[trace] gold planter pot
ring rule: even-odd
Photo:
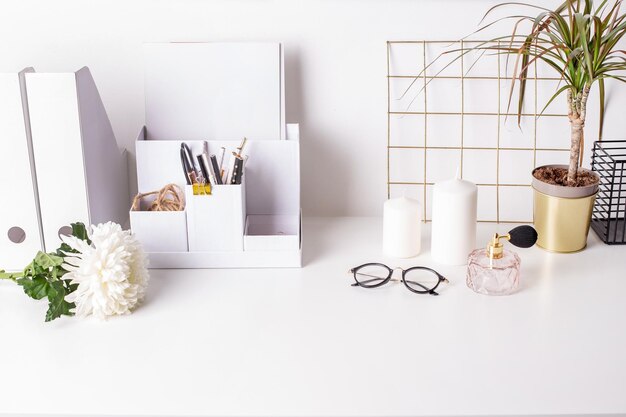
[[[534,204],[534,222],[538,235],[537,245],[546,250],[554,252],[567,253],[580,251],[586,247],[592,212],[598,188],[598,184],[582,187],[569,187],[547,184],[536,179],[533,174]],[[568,167],[555,165],[553,167]]]

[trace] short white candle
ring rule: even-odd
[[[383,232],[383,252],[386,256],[398,258],[407,258],[417,256],[421,249],[421,204],[416,200],[404,197],[387,200],[384,205]]]
[[[433,188],[431,255],[435,262],[447,265],[465,265],[469,254],[476,246],[477,196],[477,188],[475,184],[469,181],[459,179],[457,175],[457,178],[436,183]]]

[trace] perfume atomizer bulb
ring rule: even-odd
[[[505,239],[515,246],[522,248],[527,248],[531,247],[536,243],[538,236],[537,232],[532,226],[524,225],[511,229],[507,235],[500,235],[496,232],[486,248],[488,257],[491,259],[498,259],[502,258],[504,249],[500,239]]]

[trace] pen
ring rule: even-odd
[[[181,147],[180,151],[181,163],[187,185],[192,185],[191,175],[190,177],[191,170],[188,163],[186,154],[184,149]]]
[[[232,153],[229,160],[227,169],[225,175],[226,178],[224,182],[226,184],[232,184],[232,180],[234,172],[234,169],[236,161],[236,154],[237,153],[233,152]]]
[[[200,176],[199,168],[196,164],[194,159],[193,154],[190,148],[187,144],[183,142],[181,145],[181,149],[183,149],[185,153],[187,161],[187,165],[189,169],[193,171],[196,177]]]
[[[225,147],[221,147],[217,158],[218,162],[219,171],[220,175],[222,175],[221,173],[222,171],[223,163],[225,152]]]
[[[187,186],[188,185],[198,184],[198,177],[196,174],[187,157],[185,150],[181,148],[180,151],[180,158],[182,162],[183,166],[183,170],[185,171],[185,178],[187,182]]]
[[[215,183],[212,178],[207,164],[208,160],[205,161],[206,157],[206,154],[202,153],[202,154],[197,155],[198,164],[199,164],[202,175],[205,182],[209,182],[213,184],[214,185]]]
[[[233,171],[234,171],[231,181],[231,184],[237,184],[235,185],[241,184],[242,180],[244,161],[244,159],[239,157],[235,157],[235,163]]]
[[[210,165],[210,169],[213,171],[209,174],[212,174],[212,179],[216,180],[216,184],[222,184],[224,183],[220,174],[219,165],[218,167],[217,159],[215,155],[211,155],[210,160],[211,164]]]
[[[225,184],[229,183],[227,182],[228,172],[228,168],[230,165],[230,160],[226,163],[222,164],[222,165],[220,173],[222,178],[223,183]]]

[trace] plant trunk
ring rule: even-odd
[[[580,151],[584,127],[584,122],[579,118],[570,118],[571,130],[571,139],[569,163],[567,182],[570,186],[574,185],[576,181],[580,158]]]
[[[583,91],[574,95],[571,90],[568,90],[568,116],[571,127],[571,140],[569,164],[567,178],[567,184],[574,187],[577,177],[578,169],[582,164],[583,153],[581,148],[584,144],[584,130],[586,114],[586,108],[589,91],[589,87],[585,87]]]

